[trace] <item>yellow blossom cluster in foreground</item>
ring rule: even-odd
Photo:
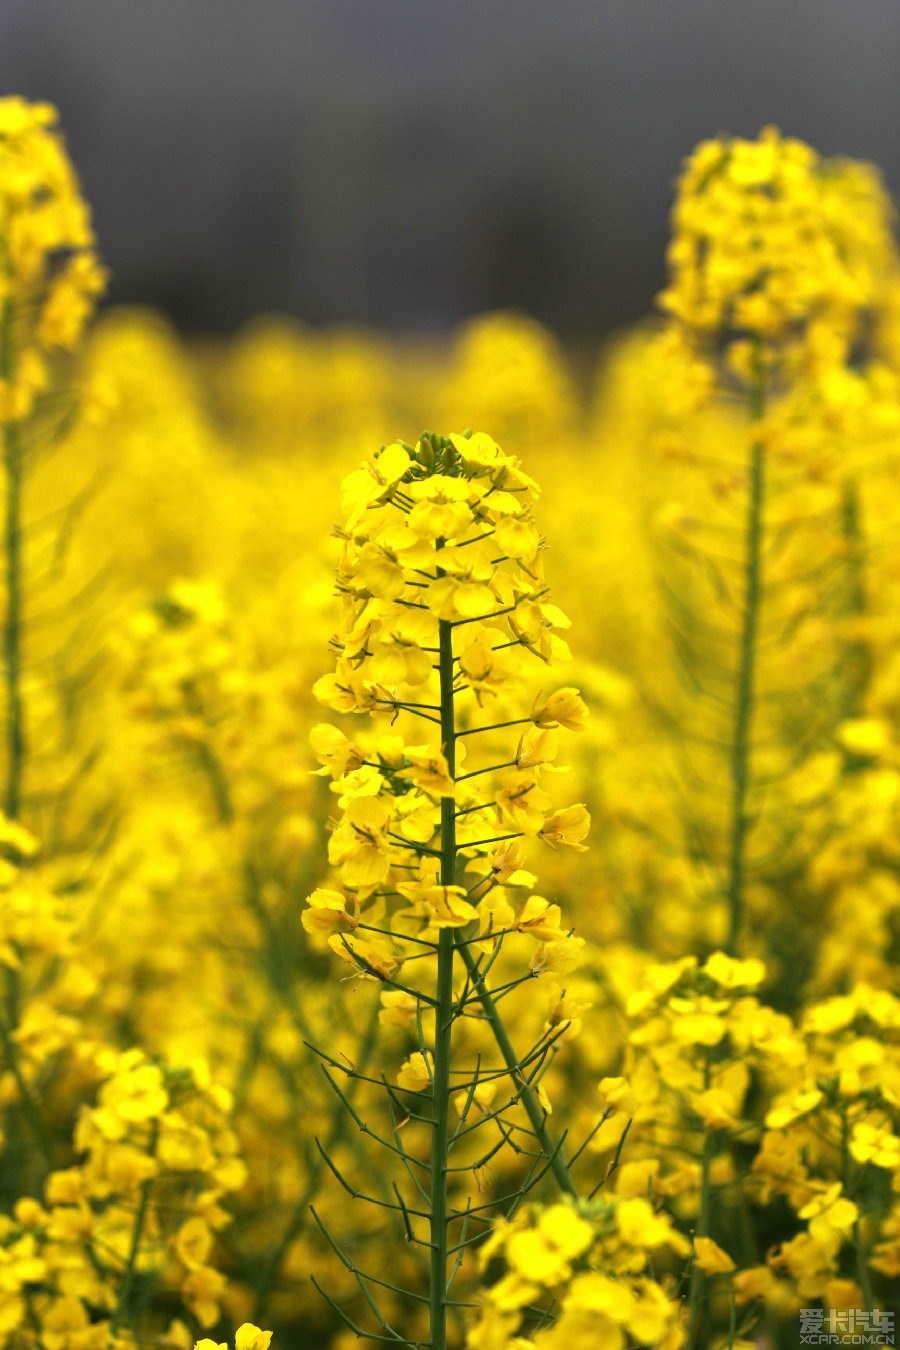
[[[270,316],[228,340],[188,348],[157,315],[110,311],[86,326],[103,281],[90,219],[50,107],[0,99],[0,427],[5,499],[0,704],[0,1347],[18,1350],[349,1348],[360,1334],[431,1349],[794,1350],[805,1323],[890,1336],[900,1278],[900,270],[890,205],[875,169],[830,159],[775,133],[699,146],[679,183],[662,317],[608,344],[589,383],[541,327],[515,314],[483,316],[429,355],[360,331],[319,332]]]

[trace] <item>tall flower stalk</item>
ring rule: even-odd
[[[761,658],[764,646],[778,658],[815,607],[808,600],[816,562],[798,541],[822,507],[815,494],[841,474],[823,431],[840,423],[842,401],[860,397],[850,376],[856,351],[895,263],[888,204],[878,183],[859,166],[821,160],[811,148],[769,128],[755,142],[724,139],[702,143],[689,159],[678,187],[669,255],[670,283],[660,300],[671,322],[667,339],[706,374],[706,398],[735,442],[718,447],[714,463],[704,465],[707,519],[699,518],[691,546],[695,572],[714,601],[701,614],[694,599],[679,595],[682,651],[692,664],[695,685],[712,684],[728,777],[726,839],[708,850],[718,867],[727,914],[725,947],[733,955],[745,945],[748,878],[759,871],[762,851],[751,836],[762,813],[761,783],[772,784],[774,772],[754,773],[754,759],[760,749],[760,696],[771,696]],[[783,709],[806,702],[806,750],[831,729],[823,724],[823,699],[810,691],[823,672],[810,669],[800,680],[794,667],[779,698]],[[833,481],[830,502],[831,535],[848,531]],[[741,537],[740,557],[731,557],[721,543]],[[808,537],[806,548],[823,548],[822,533]],[[818,597],[819,614],[830,611],[826,593]],[[785,822],[770,823],[770,833],[785,834]],[[732,414],[736,408],[747,416],[742,425]],[[766,862],[775,856],[769,839]]]
[[[7,848],[13,860],[20,863],[37,850],[37,841],[22,827],[27,757],[26,709],[23,695],[25,599],[28,565],[24,549],[23,494],[29,460],[36,444],[53,436],[60,426],[58,361],[77,347],[104,280],[96,256],[89,212],[57,128],[54,108],[12,97],[0,99],[0,445],[5,503],[2,539],[5,604],[2,622],[2,679],[5,752],[0,807],[7,823]],[[5,995],[0,1032],[6,1062],[21,1096],[21,1115],[15,1106],[6,1111],[8,1141],[5,1156],[27,1176],[31,1171],[25,1128],[44,1166],[49,1160],[49,1147],[38,1104],[22,1072],[16,1036],[21,1018],[21,952],[13,946],[4,963]]]
[[[6,708],[7,773],[4,795],[4,813],[12,820],[18,819],[20,811],[21,783],[24,752],[23,713],[21,691],[21,611],[22,605],[21,556],[22,456],[19,420],[11,419],[3,423],[3,457],[6,480],[5,549],[6,577],[6,606],[3,641]],[[13,301],[8,295],[3,304],[0,326],[0,377],[5,385],[12,385],[15,379],[13,333]],[[8,266],[4,271],[9,282]]]
[[[3,631],[6,743],[6,772],[2,797],[5,816],[16,821],[21,815],[26,753],[25,711],[22,697],[24,580],[22,495],[30,443],[60,420],[54,406],[54,363],[61,353],[75,350],[105,279],[97,259],[89,211],[55,124],[56,111],[47,104],[31,104],[13,97],[0,100],[0,415],[6,495],[4,541],[6,604]]]
[[[392,1127],[390,1139],[374,1130],[345,1096],[334,1071],[361,1077],[322,1051],[330,1081],[362,1127],[398,1162],[408,1195],[395,1180],[396,1205],[368,1197],[394,1214],[409,1241],[429,1251],[428,1344],[435,1350],[446,1347],[448,1317],[461,1307],[452,1282],[493,1214],[513,1212],[537,1181],[550,1174],[561,1192],[577,1194],[563,1143],[548,1128],[549,1100],[541,1083],[568,1023],[565,1007],[549,1010],[543,1029],[527,1050],[516,1045],[500,1006],[520,985],[544,972],[572,970],[582,944],[564,929],[560,907],[531,892],[536,879],[524,866],[523,840],[582,849],[590,818],[582,804],[557,809],[540,776],[558,752],[558,727],[581,728],[587,710],[576,689],[538,695],[528,714],[512,715],[508,700],[518,681],[521,648],[547,663],[569,656],[560,632],[569,621],[549,600],[531,505],[538,486],[485,434],[423,435],[415,446],[395,442],[345,480],[339,592],[343,603],[335,673],[317,681],[316,695],[337,712],[383,714],[427,724],[433,740],[418,744],[385,730],[358,740],[327,724],[314,729],[312,743],[339,801],[328,849],[341,889],[321,888],[311,894],[302,920],[366,981],[380,984],[384,1020],[406,1029],[414,1047],[393,1080],[366,1079],[386,1094]],[[319,1219],[389,1340],[422,1343],[392,1326],[370,1293],[368,1282]],[[525,1165],[509,1192],[486,1201],[488,1165],[512,1167],[519,1158]],[[478,1203],[462,1182],[467,1172],[477,1180]]]
[[[728,926],[725,948],[730,955],[736,952],[741,934],[744,899],[746,844],[748,825],[748,792],[750,781],[756,658],[762,584],[763,532],[763,514],[765,483],[765,453],[758,428],[765,409],[764,374],[758,352],[753,363],[750,408],[752,423],[746,524],[744,585],[741,603],[740,634],[734,706],[734,724],[730,770],[732,797],[727,886]]]
[[[828,556],[828,535],[845,561],[851,608],[863,604],[849,541],[856,527],[842,464],[835,464],[834,431],[861,397],[852,363],[895,261],[887,203],[876,181],[841,163],[821,161],[811,148],[769,129],[755,142],[722,139],[701,144],[686,165],[673,212],[674,235],[669,254],[671,280],[661,302],[671,321],[667,340],[707,371],[707,400],[728,438],[703,469],[707,520],[701,517],[684,552],[692,567],[693,595],[675,592],[681,626],[679,638],[697,690],[708,697],[702,730],[707,759],[727,781],[724,838],[709,830],[708,859],[716,864],[725,911],[725,949],[732,958],[748,946],[747,904],[751,880],[774,886],[787,871],[795,839],[809,847],[794,810],[764,815],[767,798],[834,735],[833,675],[796,640],[805,620],[833,612],[821,555]],[[709,1133],[699,1160],[700,1186],[696,1241],[708,1241],[716,1213],[712,1167],[716,1135]],[[702,1307],[707,1297],[705,1268],[695,1265],[689,1290],[689,1350],[708,1343]],[[794,742],[789,751],[778,744],[790,724]],[[695,596],[712,594],[715,604],[701,606]],[[851,678],[858,680],[863,667],[857,658]]]

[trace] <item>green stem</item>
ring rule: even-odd
[[[6,480],[5,558],[6,606],[3,629],[4,675],[6,712],[7,775],[2,799],[3,810],[9,819],[18,819],[21,805],[21,791],[24,756],[24,720],[21,687],[21,643],[22,621],[21,546],[22,451],[20,429],[17,421],[3,422],[3,457]],[[13,383],[15,372],[14,333],[14,303],[9,294],[0,307],[0,380],[9,387]],[[18,1067],[14,1043],[6,1036],[5,1045],[10,1066],[19,1084],[24,1112],[46,1159],[50,1151],[41,1141],[46,1139],[39,1115]],[[8,1030],[12,1032],[18,1024],[20,995],[18,971],[8,967],[6,971],[6,1013]],[[19,1121],[12,1112],[7,1112],[8,1145],[13,1154],[18,1146]],[[0,262],[0,273],[8,279],[8,266],[4,249]]]
[[[715,1150],[715,1136],[709,1133],[704,1142],[701,1169],[701,1200],[695,1235],[703,1237],[709,1236],[711,1216],[711,1165]],[[696,1263],[696,1256],[692,1267],[688,1302],[689,1312],[689,1321],[686,1342],[686,1350],[696,1350],[702,1298],[705,1285],[705,1276]]]
[[[4,811],[9,819],[18,819],[20,811],[22,776],[24,757],[24,720],[21,687],[22,580],[21,535],[22,450],[19,424],[11,420],[3,423],[4,467],[6,478],[5,545],[6,612],[4,622],[4,673],[6,692],[7,742],[7,776],[4,794]],[[13,301],[8,296],[0,311],[0,378],[9,385],[14,377]]]
[[[140,1190],[140,1197],[133,1227],[130,1247],[115,1309],[110,1323],[110,1337],[113,1341],[120,1326],[127,1316],[131,1299],[131,1295],[140,1247],[147,1216],[153,1181],[151,1177],[142,1183]],[[151,1130],[148,1153],[150,1157],[155,1157],[159,1128],[158,1122],[154,1120]]]
[[[50,1142],[30,1087],[24,1076],[18,1057],[17,1048],[6,1025],[0,1020],[0,1044],[3,1050],[6,1064],[14,1079],[22,1105],[23,1112],[31,1129],[33,1137],[43,1160],[49,1169],[52,1164],[52,1152]]]
[[[864,565],[862,555],[863,533],[858,485],[854,479],[847,479],[843,487],[840,511],[841,531],[847,554],[847,581],[844,608],[844,618],[851,620],[865,614],[867,606]],[[840,712],[842,717],[851,718],[859,714],[871,676],[871,656],[866,642],[857,636],[851,635],[845,639],[841,663],[844,679],[842,706]]]
[[[738,947],[741,930],[744,893],[746,844],[748,828],[747,802],[750,777],[750,754],[755,677],[756,641],[760,610],[764,484],[764,449],[758,434],[754,433],[751,451],[741,634],[737,675],[735,721],[730,763],[731,794],[731,818],[727,894],[729,909],[729,921],[726,951],[733,956]],[[765,412],[765,394],[761,355],[757,349],[750,398],[752,421],[757,424]]]
[[[868,1263],[868,1257],[862,1237],[859,1220],[856,1220],[853,1225],[853,1232],[854,1248],[860,1287],[863,1294],[864,1307],[870,1314],[874,1309],[875,1303]]]
[[[874,1298],[866,1251],[862,1236],[859,1220],[855,1219],[852,1228],[854,1251],[860,1286],[866,1310],[871,1313],[874,1308]],[[841,1137],[842,1183],[845,1195],[852,1200],[854,1188],[851,1181],[851,1158],[849,1146],[850,1134],[850,1124],[847,1106],[844,1105],[841,1112]]]
[[[276,1284],[291,1246],[302,1230],[307,1218],[309,1207],[317,1192],[325,1163],[320,1156],[310,1171],[304,1191],[296,1203],[281,1238],[276,1244],[263,1269],[256,1287],[253,1320],[258,1323],[264,1315],[270,1291]],[[364,1074],[375,1046],[379,1026],[378,1015],[379,1005],[375,1005],[358,1053],[356,1067],[360,1074]],[[334,1109],[324,1147],[325,1153],[330,1154],[345,1132],[347,1116],[340,1100]]]
[[[548,1160],[561,1191],[575,1197],[577,1192],[569,1172],[565,1151],[561,1143],[555,1142],[547,1127],[545,1114],[534,1090],[527,1082],[502,1018],[469,944],[460,944],[455,948],[461,955],[486,1019],[521,1100],[535,1136]],[[459,733],[455,733],[453,709],[453,683],[452,624],[440,621],[440,657],[442,737],[450,775],[455,778],[455,741]],[[452,799],[444,798],[442,802],[442,884],[454,884],[456,872],[455,843],[455,807]],[[517,725],[522,718],[497,725]],[[452,853],[447,845],[452,838]],[[437,1081],[437,1062],[434,1075]],[[443,933],[441,941],[449,934]]]
[[[430,1220],[431,1266],[430,1293],[430,1350],[447,1350],[447,1316],[448,1210],[447,1177],[449,1142],[450,1073],[452,1048],[454,939],[452,929],[443,929],[439,937],[436,991],[432,1108]],[[451,779],[455,776],[454,662],[451,623],[441,620],[439,626],[440,713],[442,745]],[[440,880],[442,885],[451,886],[456,884],[456,835],[455,802],[452,797],[442,797],[441,804]]]
[[[493,998],[477,968],[477,963],[470,946],[459,948],[486,1019],[491,1028],[495,1041],[514,1082],[532,1128],[544,1154],[551,1163],[551,1169],[562,1192],[577,1198],[577,1190],[571,1177],[564,1147],[555,1141],[547,1126],[544,1112],[536,1095],[523,1076],[519,1060]]]
[[[219,757],[209,742],[204,740],[197,745],[197,757],[208,781],[218,822],[223,825],[227,825],[234,821],[235,815],[234,805],[229,784]],[[189,714],[205,722],[201,701],[191,687],[185,689],[185,705]]]
[[[711,1226],[711,1168],[716,1146],[714,1133],[709,1133],[704,1137],[701,1165],[700,1207],[694,1236],[709,1237]],[[691,1269],[688,1305],[689,1311],[686,1350],[695,1350],[698,1335],[702,1297],[705,1287],[705,1275],[696,1264],[696,1251]],[[711,1057],[708,1051],[704,1068],[704,1089],[708,1091],[711,1081]]]

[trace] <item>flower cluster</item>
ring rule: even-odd
[[[272,1332],[262,1330],[251,1323],[244,1323],[236,1331],[234,1341],[234,1350],[267,1350],[271,1343]],[[217,1343],[207,1337],[195,1343],[194,1350],[231,1350],[226,1343]]]
[[[29,416],[38,397],[47,391],[51,382],[49,361],[55,351],[75,348],[104,284],[104,274],[97,261],[89,211],[56,127],[56,112],[49,104],[30,104],[15,96],[0,100],[0,312],[3,316],[3,362],[0,368],[0,422],[20,422]]]
[[[543,573],[542,543],[529,507],[538,487],[489,436],[422,437],[415,447],[394,442],[344,481],[342,547],[337,583],[342,603],[341,626],[331,643],[337,654],[336,673],[319,678],[314,693],[334,711],[414,716],[431,736],[413,744],[392,731],[355,741],[330,724],[313,729],[312,747],[332,785],[340,810],[327,852],[343,889],[319,888],[310,897],[302,921],[309,932],[327,933],[332,950],[367,974],[388,978],[403,964],[403,940],[422,943],[443,929],[463,929],[475,924],[486,939],[511,931],[529,934],[540,944],[531,969],[566,968],[579,946],[564,930],[559,906],[537,895],[511,902],[506,888],[532,886],[519,842],[526,838],[582,850],[590,819],[583,804],[558,808],[541,780],[558,753],[558,728],[581,729],[587,710],[577,690],[566,687],[535,697],[530,714],[481,728],[468,713],[449,728],[442,719],[441,691],[458,704],[467,691],[477,708],[495,704],[520,682],[515,653],[520,648],[547,664],[571,656],[562,635],[569,621],[549,599]],[[517,745],[499,764],[462,770],[473,735],[493,735],[507,725],[519,730]],[[453,815],[455,847],[472,877],[470,884],[440,876],[441,828],[449,807]],[[392,896],[400,902],[386,918],[384,905]]]
[[[650,1273],[659,1260],[688,1254],[688,1244],[664,1213],[656,1211],[646,1198],[604,1194],[591,1202],[578,1205],[560,1203],[544,1208],[522,1209],[512,1221],[498,1222],[478,1255],[483,1270],[499,1273],[484,1293],[484,1303],[466,1338],[467,1350],[515,1350],[532,1344],[546,1350],[587,1350],[599,1344],[621,1350],[631,1346],[652,1345],[662,1350],[676,1350],[685,1342],[679,1307],[672,1282]],[[553,1308],[552,1319],[544,1303]]]
[[[878,176],[865,166],[821,160],[810,147],[767,128],[757,141],[722,139],[704,142],[694,151],[681,178],[673,218],[674,236],[669,249],[670,285],[661,298],[662,307],[705,346],[725,345],[731,363],[746,372],[752,342],[763,343],[767,365],[788,355],[793,363],[842,362],[850,346],[861,336],[866,315],[874,309],[896,268],[889,203]]]
[[[98,1350],[134,1323],[134,1302],[159,1286],[178,1293],[200,1326],[215,1325],[226,1282],[212,1256],[216,1234],[230,1218],[219,1201],[244,1183],[245,1175],[227,1119],[229,1096],[211,1084],[204,1066],[166,1071],[137,1050],[122,1052],[98,1048],[95,1067],[100,1080],[96,1104],[82,1109],[75,1131],[74,1148],[83,1161],[48,1174],[42,1202],[23,1196],[2,1226],[4,1282],[3,1330],[20,1346],[81,1347]]]

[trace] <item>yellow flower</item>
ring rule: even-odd
[[[545,813],[552,804],[551,796],[538,786],[537,778],[533,771],[517,771],[505,773],[496,794],[497,807],[503,819],[508,821],[516,828],[528,834],[537,834],[546,823]]]
[[[767,1266],[754,1266],[737,1272],[734,1281],[734,1287],[737,1304],[741,1304],[765,1298],[771,1290],[775,1280],[774,1272]]]
[[[766,972],[764,964],[757,959],[739,960],[729,956],[722,952],[714,952],[702,966],[701,970],[723,988],[731,989],[755,987],[764,981]]]
[[[337,712],[354,713],[370,712],[379,704],[379,692],[376,686],[367,681],[344,660],[338,660],[334,673],[321,676],[313,686],[314,697]]]
[[[541,1213],[536,1228],[513,1234],[506,1246],[507,1259],[515,1272],[526,1279],[545,1284],[552,1284],[563,1278],[571,1269],[571,1261],[586,1251],[593,1241],[593,1230],[590,1223],[577,1214],[571,1206],[558,1204]]]
[[[816,1088],[789,1095],[781,1105],[771,1108],[764,1119],[768,1130],[779,1130],[814,1111],[824,1099],[822,1092]]]
[[[365,887],[377,885],[387,877],[390,867],[390,841],[389,836],[392,814],[391,804],[381,798],[360,797],[349,800],[343,818],[329,840],[328,852],[329,862],[340,869],[345,885]]]
[[[540,548],[541,540],[538,532],[531,521],[506,517],[498,521],[493,535],[497,546],[504,558],[520,559],[525,563],[532,562]]]
[[[389,496],[395,485],[409,469],[411,462],[407,450],[398,443],[393,443],[382,450],[374,460],[345,477],[342,486],[342,509],[351,527],[362,519],[368,508]]]
[[[867,758],[876,759],[883,755],[890,745],[891,738],[889,728],[885,722],[874,718],[860,718],[843,721],[837,729],[837,738],[840,744],[853,755]]]
[[[430,922],[439,928],[455,928],[463,926],[479,917],[476,908],[465,899],[465,891],[462,887],[417,882],[415,883],[398,883],[397,891],[412,903],[421,907],[426,911]]]
[[[682,1043],[712,1046],[719,1044],[728,1029],[723,1017],[728,1005],[721,1001],[701,997],[696,999],[684,999],[672,998],[668,1005],[673,1014],[672,1033],[676,1040]]]
[[[358,973],[365,977],[373,976],[382,979],[387,979],[396,972],[402,963],[402,959],[381,938],[371,941],[343,933],[333,933],[328,939],[328,944],[334,953],[353,966]]]
[[[422,571],[433,566],[444,567],[444,551],[449,559],[452,555],[452,540],[463,537],[473,524],[473,510],[472,503],[479,489],[464,479],[437,476],[414,482],[408,487],[408,495],[417,502],[408,513],[405,526],[415,542],[403,548],[401,555],[407,566],[418,566]],[[441,557],[437,557],[437,548],[441,548]]]
[[[124,1137],[130,1125],[145,1122],[161,1116],[168,1106],[170,1096],[164,1086],[162,1070],[157,1066],[143,1061],[143,1056],[128,1053],[121,1056],[114,1072],[100,1090],[98,1106],[89,1113],[89,1119],[108,1140],[116,1140]]]
[[[212,1245],[212,1235],[207,1224],[200,1217],[193,1217],[181,1225],[173,1241],[173,1250],[180,1261],[189,1269],[196,1269],[204,1265],[209,1257]]]
[[[900,1169],[900,1138],[893,1134],[889,1126],[871,1121],[860,1121],[853,1126],[849,1146],[851,1155],[859,1163],[873,1162],[877,1166],[892,1170]]]
[[[195,1316],[202,1327],[206,1328],[216,1324],[220,1315],[220,1302],[226,1290],[226,1281],[223,1275],[212,1267],[202,1266],[190,1272],[181,1289],[182,1295],[187,1306]]]
[[[404,752],[406,766],[398,771],[400,777],[408,778],[422,790],[443,797],[454,797],[456,792],[455,781],[450,777],[447,760],[444,754],[435,748],[424,746],[406,746]]]
[[[538,832],[538,837],[554,849],[562,845],[580,851],[587,851],[587,846],[581,842],[589,832],[591,820],[590,815],[583,804],[577,804],[555,812],[546,818]]]
[[[566,974],[575,969],[580,962],[585,943],[585,939],[578,937],[564,937],[557,940],[542,943],[535,952],[529,965],[529,970],[535,975],[546,973]]]
[[[590,1223],[567,1204],[556,1204],[543,1211],[538,1222],[538,1232],[568,1257],[577,1257],[585,1252],[593,1240],[593,1231]]]
[[[264,1331],[252,1324],[244,1323],[238,1329],[235,1336],[235,1350],[268,1350],[273,1335],[272,1331]]]
[[[364,756],[357,746],[337,728],[329,724],[318,724],[312,728],[309,740],[314,753],[323,767],[315,772],[321,775],[329,774],[333,778],[337,779],[359,767],[363,763]]]
[[[525,932],[543,942],[555,942],[564,936],[561,932],[561,911],[558,905],[552,904],[541,896],[531,895],[516,913],[514,921],[509,925],[517,931]]]
[[[706,1274],[711,1275],[730,1272],[736,1269],[735,1263],[729,1255],[714,1241],[710,1238],[702,1236],[695,1236],[693,1240],[694,1250],[694,1264]]]
[[[432,1083],[433,1069],[431,1058],[420,1052],[415,1052],[406,1059],[397,1074],[396,1081],[398,1086],[409,1091],[418,1093],[428,1090]]]
[[[533,884],[533,878],[523,870],[523,855],[520,840],[515,840],[500,845],[489,854],[487,859],[493,879],[498,883],[514,885],[519,884]],[[516,878],[521,875],[529,877],[529,881],[517,881]]]
[[[458,659],[460,668],[465,675],[469,687],[474,691],[480,702],[480,695],[487,694],[494,696],[510,686],[515,674],[509,655],[502,648],[505,636],[501,631],[478,624],[471,624],[466,631],[467,635],[460,647]]]
[[[635,1091],[627,1079],[621,1076],[605,1077],[600,1081],[598,1089],[603,1102],[624,1112],[631,1113],[636,1109],[638,1099]]]
[[[419,1005],[415,997],[403,990],[384,990],[380,996],[381,1008],[379,1014],[379,1019],[382,1024],[404,1028],[409,1026],[416,1017]]]
[[[652,1249],[663,1245],[668,1246],[678,1254],[687,1254],[689,1247],[687,1240],[673,1228],[667,1216],[661,1213],[655,1213],[647,1200],[639,1197],[632,1197],[619,1200],[615,1210],[616,1225],[623,1241],[634,1247]]]
[[[347,911],[347,898],[340,892],[321,888],[317,888],[306,900],[310,908],[302,912],[301,921],[305,931],[312,933],[332,933],[344,931],[351,931],[358,925],[359,919]]]
[[[545,698],[541,695],[536,699],[531,716],[533,722],[540,727],[562,727],[576,731],[584,730],[588,709],[578,690],[570,687],[565,687],[555,691]]]
[[[521,769],[530,769],[550,764],[556,757],[558,750],[558,738],[555,731],[551,730],[531,728],[520,738],[515,757],[516,766]]]

